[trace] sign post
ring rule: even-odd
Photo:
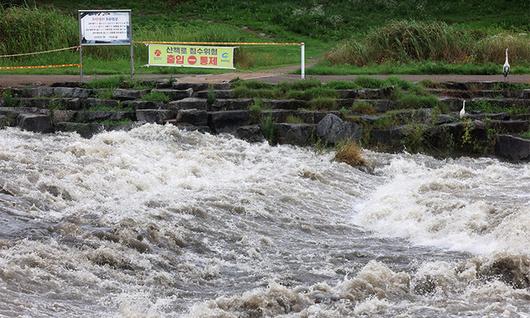
[[[134,75],[134,55],[132,37],[131,10],[78,10],[80,38],[80,72],[81,82],[83,79],[83,46],[107,46],[126,45],[130,46],[131,80]]]

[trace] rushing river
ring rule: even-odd
[[[0,317],[448,317],[529,317],[530,309],[530,164],[510,164],[491,159],[440,160],[421,155],[365,153],[374,169],[361,170],[331,161],[333,154],[319,154],[312,150],[288,146],[271,147],[265,143],[252,144],[230,137],[180,131],[172,126],[146,125],[129,131],[106,132],[89,139],[66,133],[43,135],[12,129],[0,130]]]

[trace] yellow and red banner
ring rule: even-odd
[[[190,67],[203,68],[234,69],[234,47],[208,46],[171,45],[163,44],[148,44],[148,66]]]

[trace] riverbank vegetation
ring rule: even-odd
[[[504,48],[509,46],[512,59],[512,73],[530,73],[530,2],[523,0],[452,1],[420,0],[386,1],[282,1],[276,0],[264,2],[255,0],[237,2],[222,0],[214,2],[203,0],[192,1],[182,0],[124,1],[33,0],[11,1],[0,1],[0,54],[13,54],[75,46],[78,42],[77,10],[129,8],[133,10],[133,28],[135,40],[247,42],[305,42],[309,64],[321,61],[308,70],[308,74],[331,74],[420,73],[497,74],[504,58]],[[299,63],[299,47],[238,47],[236,54],[236,67],[241,70],[257,70]],[[85,71],[90,74],[126,74],[129,69],[127,47],[92,47],[85,50]],[[74,50],[30,57],[0,59],[0,66],[77,63],[79,56]],[[147,62],[146,48],[138,43],[135,47],[136,70],[140,73],[219,73],[223,70],[141,67]],[[63,69],[8,71],[19,73],[78,73],[76,68]]]

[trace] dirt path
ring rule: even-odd
[[[270,70],[254,72],[233,72],[221,74],[197,75],[184,74],[171,76],[182,82],[201,82],[216,83],[227,82],[238,77],[242,79],[257,79],[273,83],[285,80],[296,80],[300,78],[300,75],[289,74],[298,69],[298,66],[288,66]],[[58,82],[76,82],[80,80],[79,76],[73,75],[0,75],[0,87],[11,87],[27,85],[48,85]],[[462,82],[479,81],[477,82],[498,81],[504,81],[503,75],[367,75],[371,77],[383,79],[389,76],[396,76],[404,80],[413,81],[430,80],[436,82],[445,82],[449,81]],[[313,75],[306,77],[319,79],[325,82],[333,80],[352,80],[358,77],[358,75]],[[508,77],[508,82],[519,83],[530,83],[530,74],[523,75],[512,75]],[[143,79],[162,79],[171,77],[167,74],[139,74],[135,77]],[[91,80],[94,76],[85,76],[85,80]],[[99,79],[104,76],[98,76]]]

